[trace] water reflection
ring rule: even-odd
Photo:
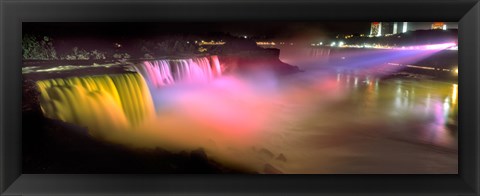
[[[374,76],[337,73],[337,82],[346,85],[347,89],[354,89],[351,93],[349,100],[352,105],[357,105],[359,110],[363,111],[362,115],[379,119],[392,126],[390,132],[395,133],[394,137],[451,148],[456,148],[457,142],[456,136],[458,107],[457,103],[458,91],[458,85],[444,82],[425,80],[415,80],[403,78],[399,78],[384,80]],[[350,78],[354,78],[354,83],[350,83]]]

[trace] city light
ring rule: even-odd
[[[256,42],[257,45],[262,46],[274,46],[277,44],[274,42]]]
[[[216,41],[212,40],[210,42],[206,42],[203,40],[197,45],[201,45],[199,46],[204,45],[223,45],[227,42],[220,41]]]
[[[374,44],[369,44],[365,43],[361,45],[352,45],[346,44],[343,42],[339,42],[338,47],[355,48],[364,48],[385,49],[406,50],[458,50],[458,46],[456,43],[450,42],[452,43],[433,44],[427,45],[407,46],[403,46],[399,47],[386,45]],[[334,41],[330,46],[334,47],[336,44]]]

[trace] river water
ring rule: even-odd
[[[296,101],[285,107],[283,112],[284,124],[279,125],[281,132],[280,136],[272,140],[272,148],[285,155],[287,161],[271,161],[278,169],[287,173],[427,173],[457,173],[458,169],[457,141],[458,85],[453,83],[429,80],[397,77],[382,79],[373,75],[359,75],[352,73],[331,73],[320,76],[316,75],[314,80],[294,82],[296,86],[303,83],[304,88],[295,90]],[[322,80],[317,78],[328,78]]]

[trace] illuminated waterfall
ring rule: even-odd
[[[311,48],[310,55],[312,57],[329,56],[331,51],[330,48]]]
[[[211,56],[209,57],[203,57],[187,59],[166,59],[150,61],[146,61],[141,64],[135,65],[136,70],[143,75],[148,82],[154,87],[159,87],[173,84],[181,82],[204,82],[212,80],[213,78],[222,75],[219,61],[217,56]]]
[[[155,114],[154,100],[160,101],[151,95],[152,88],[175,84],[181,82],[206,82],[221,74],[220,64],[217,56],[186,59],[164,60],[147,61],[139,65],[135,65],[136,70],[140,73],[132,73],[64,78],[60,78],[38,81],[37,82],[41,95],[40,100],[40,105],[43,112],[46,117],[87,127],[92,135],[101,134],[99,131],[124,130],[140,125],[146,118]]]
[[[62,78],[39,81],[37,83],[41,93],[40,105],[45,116],[49,118],[56,119],[75,124],[88,127],[91,134],[95,135],[97,130],[121,130],[129,127],[138,125],[149,115],[154,114],[153,104],[148,87],[140,74],[134,73],[126,74]]]
[[[220,64],[218,57],[218,56],[215,55],[210,57],[211,59],[212,67],[214,67],[214,75],[217,76],[221,76],[222,72]]]

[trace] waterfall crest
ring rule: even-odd
[[[146,61],[141,64],[136,64],[135,69],[144,76],[151,86],[158,88],[164,86],[182,82],[189,83],[206,82],[211,80],[215,77],[219,77],[222,73],[218,57],[214,55],[214,56],[185,59],[166,59],[150,61]]]
[[[322,48],[312,47],[310,52],[310,56],[313,57],[328,57],[330,54],[331,50],[330,48],[326,48],[320,47]]]

